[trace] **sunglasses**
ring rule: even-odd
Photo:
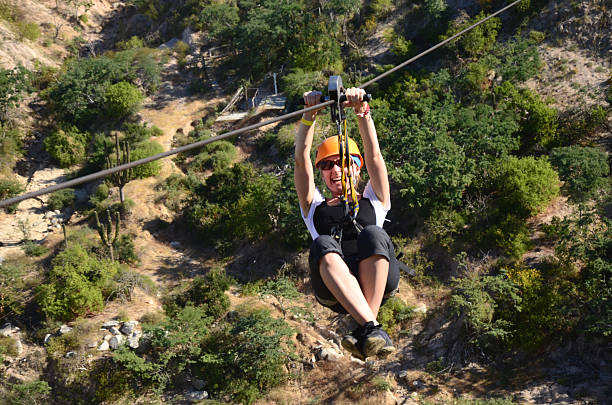
[[[319,162],[318,167],[322,170],[330,170],[335,166],[341,167],[342,162],[340,158],[335,160],[324,160]],[[355,156],[351,155],[354,164],[356,164],[359,168],[361,165],[361,159],[357,156]]]

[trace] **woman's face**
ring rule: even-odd
[[[342,176],[341,161],[338,155],[333,155],[322,160],[321,163],[325,161],[336,162],[331,169],[326,169],[320,168],[321,174],[327,187],[334,197],[338,196],[342,194],[342,181],[341,183]],[[360,170],[357,164],[351,159],[351,163],[353,172],[354,183],[356,184],[358,177],[359,179]],[[344,169],[348,176],[348,167]]]

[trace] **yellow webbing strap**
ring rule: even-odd
[[[348,212],[353,219],[356,219],[359,209],[359,205],[356,191],[353,179],[355,177],[355,173],[353,173],[353,169],[352,160],[350,156],[350,151],[349,147],[347,125],[346,120],[344,120],[344,129],[343,133],[339,135],[339,149],[342,165],[342,174],[341,181],[343,193],[342,201],[346,205],[350,206]],[[348,193],[350,187],[351,198],[351,202],[349,203]],[[348,170],[345,170],[348,164]]]

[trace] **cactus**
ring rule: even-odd
[[[132,169],[127,169],[110,175],[112,183],[119,188],[119,195],[121,204],[123,205],[125,200],[124,191],[124,186],[131,180],[132,174]],[[120,143],[117,134],[115,134],[115,143],[116,165],[125,164],[131,162],[129,143],[126,141]],[[106,162],[108,168],[114,167],[107,153]]]
[[[111,235],[113,235],[112,227],[113,227],[111,215],[109,208],[107,210],[108,224],[100,224],[98,213],[94,211],[96,222],[97,229],[100,236],[103,244],[109,248],[111,258],[111,262],[115,260],[114,255],[114,251],[113,247],[117,240],[119,235],[121,220],[119,211],[116,214],[116,222],[115,226],[114,235],[111,240]]]

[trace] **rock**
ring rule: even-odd
[[[46,334],[44,338],[43,343],[44,344],[46,345],[50,340],[52,336],[51,334]]]
[[[137,323],[136,321],[130,321],[124,323],[119,330],[119,331],[125,335],[129,335],[132,334]]]
[[[139,338],[137,337],[128,337],[127,340],[127,344],[130,348],[135,349],[137,349],[139,346]]]
[[[105,340],[98,346],[97,350],[100,351],[105,351],[109,350],[109,343]]]
[[[63,335],[68,333],[72,331],[73,329],[70,327],[64,324],[65,325],[61,325],[58,332],[61,335]]]
[[[78,352],[72,351],[70,351],[66,353],[65,358],[72,358],[76,357],[77,353]]]
[[[173,49],[175,46],[179,41],[179,39],[178,38],[174,38],[159,46],[158,49]]]
[[[92,342],[88,344],[87,347],[91,349],[96,348],[97,344],[97,342]]]
[[[106,334],[103,339],[103,340],[107,342],[111,340],[110,339],[114,336],[110,334]]]
[[[170,241],[170,246],[176,249],[177,247],[178,249],[181,245],[182,244],[178,241],[172,241],[171,243]]]
[[[332,348],[323,348],[318,354],[319,359],[323,360],[332,361],[339,361],[343,356],[339,352]]]
[[[15,326],[14,326],[10,323],[5,323],[1,329],[0,327],[0,335],[3,336],[8,337],[16,333],[21,329]]]
[[[407,370],[403,370],[398,373],[398,378],[400,379],[404,379],[408,376],[408,372]]]
[[[110,327],[109,330],[113,335],[119,335],[122,333],[117,328],[113,326],[114,327]]]
[[[351,363],[352,363],[356,365],[363,366],[365,365],[365,362],[362,360],[351,356]]]
[[[186,398],[192,401],[201,401],[209,397],[207,391],[197,391],[193,390],[195,391],[190,391],[186,393],[185,394],[185,398]]]
[[[112,328],[110,327],[115,327],[119,325],[119,322],[115,320],[110,320],[112,321],[107,321],[102,324],[102,328],[107,329]]]
[[[413,311],[413,312],[418,313],[426,314],[427,312],[427,306],[423,303],[422,303],[418,305],[417,306]]]
[[[418,400],[419,394],[416,392],[412,392],[410,395],[411,398],[416,400],[417,398]]]
[[[22,344],[20,340],[21,339],[15,339],[15,344],[17,355],[21,355],[23,353],[24,349]]]
[[[108,343],[111,349],[116,349],[123,344],[124,340],[123,336],[120,334],[112,337],[111,338]]]
[[[191,383],[193,387],[194,388],[199,391],[202,391],[203,389],[206,385],[206,381],[200,379],[194,378],[193,378],[191,382]]]

